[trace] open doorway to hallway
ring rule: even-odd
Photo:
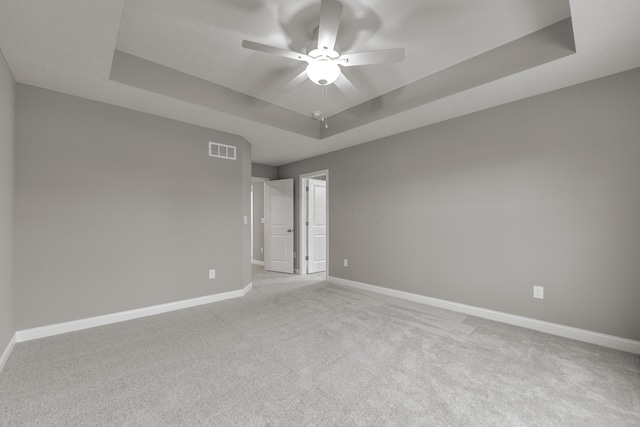
[[[269,178],[252,177],[251,194],[251,264],[259,266],[264,266],[264,182],[269,181]]]
[[[295,183],[297,188],[295,203],[296,211],[294,232],[295,246],[295,273],[302,275],[314,274],[324,278],[328,276],[329,244],[329,209],[328,196],[329,170],[321,170],[315,172],[299,175]],[[251,233],[253,274],[266,272],[265,263],[267,252],[265,236],[265,182],[275,182],[267,179],[253,177],[252,181],[251,208]]]
[[[252,189],[252,264],[260,266],[266,271],[294,274],[294,178],[276,180],[253,180]]]

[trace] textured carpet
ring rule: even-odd
[[[4,426],[22,425],[215,426],[317,425],[410,426],[640,426],[640,357],[633,355],[410,302],[327,284],[320,276],[288,276],[255,270],[254,289],[245,297],[151,317],[18,344],[0,377],[0,424]]]

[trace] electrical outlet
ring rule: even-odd
[[[260,249],[261,253],[265,252],[264,251],[264,249],[262,246]]]
[[[343,265],[344,267],[348,267],[348,259],[344,259],[343,261]]]
[[[244,216],[244,224],[248,224],[248,217],[246,216]]]
[[[209,272],[209,279],[215,279],[216,275],[215,273],[215,269],[210,269]]]
[[[264,224],[265,223],[265,219],[263,218],[261,218],[261,223]]]
[[[541,286],[534,286],[533,289],[533,294],[534,298],[540,299],[544,299],[544,288]]]

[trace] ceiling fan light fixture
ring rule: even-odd
[[[340,67],[335,63],[329,60],[323,59],[316,59],[308,64],[306,68],[306,72],[309,79],[314,83],[321,86],[332,84],[337,80],[341,73]]]
[[[343,54],[336,43],[344,4],[337,0],[320,0],[320,13],[319,24],[316,31],[317,35],[317,40],[308,45],[305,53],[284,49],[247,40],[243,40],[242,47],[264,53],[276,55],[290,59],[307,63],[306,70],[301,72],[282,87],[290,89],[305,81],[305,76],[311,80],[315,85],[325,86],[336,83],[338,90],[348,96],[357,90],[341,70],[341,66],[348,67],[383,63],[388,62],[401,62],[404,58],[405,52],[402,48],[378,50],[365,52],[355,52]]]

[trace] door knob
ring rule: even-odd
[[[292,232],[292,229],[288,229],[287,232]]]

